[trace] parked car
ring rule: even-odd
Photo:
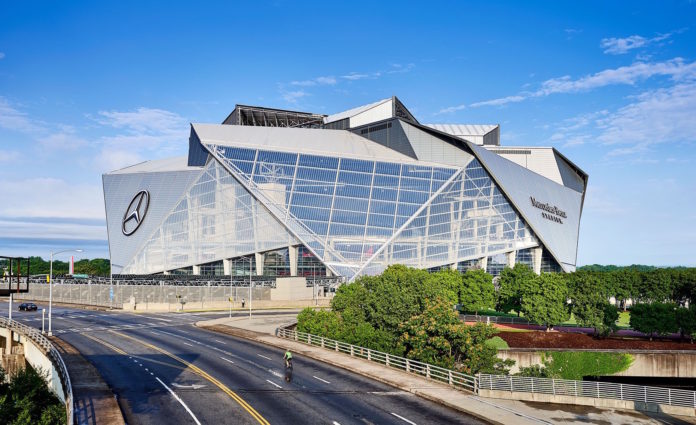
[[[23,303],[19,305],[19,310],[22,311],[37,311],[38,309],[37,305],[33,303]]]

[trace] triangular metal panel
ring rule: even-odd
[[[496,182],[540,240],[565,271],[572,271],[576,265],[578,236],[583,194],[552,181],[470,142],[466,142],[488,172]]]
[[[279,248],[299,244],[298,240],[261,204],[216,160],[211,160],[196,181],[185,192],[178,203],[164,219],[159,227],[129,264],[124,267],[123,273],[143,274],[160,272]]]

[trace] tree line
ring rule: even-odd
[[[109,276],[110,272],[110,263],[108,259],[96,258],[98,259],[82,259],[74,262],[74,273],[79,274],[86,274],[92,276]],[[29,258],[30,264],[29,271],[31,275],[44,274],[48,275],[50,270],[50,261],[46,261],[41,257],[33,256]],[[67,275],[69,271],[69,262],[63,261],[53,260],[53,276]],[[9,262],[5,259],[0,259],[0,277],[3,275],[2,270],[6,270],[9,274]],[[27,272],[27,264],[26,259],[21,259],[20,272],[21,276],[26,276]],[[16,261],[13,261],[12,267],[13,271],[11,275],[16,276]]]

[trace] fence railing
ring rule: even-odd
[[[276,331],[276,336],[343,353],[375,362],[444,383],[473,392],[477,391],[476,377],[418,361],[382,352],[315,335],[279,327]]]
[[[6,328],[17,332],[31,340],[44,350],[44,354],[51,360],[59,375],[64,393],[67,413],[68,425],[72,425],[73,421],[74,407],[72,389],[70,378],[67,368],[60,354],[55,348],[53,344],[37,329],[9,319],[0,317],[0,327]]]
[[[496,316],[477,315],[463,314],[459,316],[463,321],[468,322],[481,322],[485,323],[508,324],[534,324],[527,319],[523,317]]]
[[[513,376],[480,374],[477,376],[479,389],[484,390],[493,390],[513,392],[521,392],[606,399],[612,399],[683,407],[696,408],[696,392],[687,390],[665,388],[606,382],[590,381],[581,381]]]

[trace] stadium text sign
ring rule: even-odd
[[[562,218],[567,218],[566,212],[553,205],[547,203],[543,203],[530,196],[531,203],[533,206],[542,210],[542,216],[547,219],[558,223],[563,224]]]

